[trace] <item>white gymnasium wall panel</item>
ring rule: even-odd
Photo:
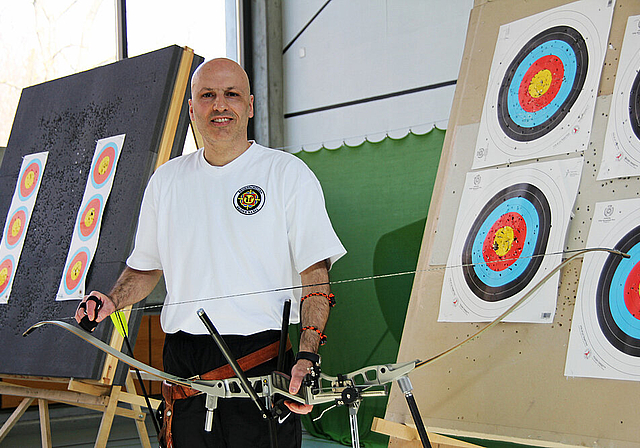
[[[284,0],[283,5],[283,45],[287,48],[283,56],[284,70],[285,140],[287,148],[313,147],[324,142],[340,141],[355,137],[363,138],[373,133],[412,129],[424,125],[446,127],[464,47],[469,13],[473,5],[473,0],[453,0],[445,2],[433,0],[344,0],[318,1]]]

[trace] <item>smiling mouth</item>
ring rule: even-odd
[[[228,123],[233,119],[229,118],[224,118],[220,117],[222,118],[215,118],[211,120],[213,123],[222,124]]]

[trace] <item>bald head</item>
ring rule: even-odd
[[[189,102],[189,112],[192,120],[203,138],[205,157],[208,162],[213,165],[222,166],[237,157],[249,147],[250,143],[247,139],[247,128],[249,119],[253,116],[253,97],[250,93],[250,86],[248,76],[239,64],[226,58],[221,58],[208,61],[199,66],[193,74],[191,82],[191,98]]]
[[[192,76],[191,83],[191,92],[192,98],[196,95],[199,90],[203,88],[207,88],[209,81],[214,78],[224,78],[229,85],[226,87],[231,87],[243,90],[248,96],[250,93],[250,84],[248,76],[244,69],[237,63],[231,59],[223,58],[219,58],[206,61],[197,67]]]

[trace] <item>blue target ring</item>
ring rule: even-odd
[[[547,198],[539,188],[529,183],[521,183],[512,185],[498,192],[485,204],[472,225],[463,246],[461,261],[463,276],[469,288],[479,299],[489,302],[497,302],[508,298],[523,290],[531,281],[541,265],[548,241],[551,227],[551,211]],[[504,215],[513,212],[519,214],[526,224],[526,238],[519,258],[506,269],[499,273],[491,269],[485,261],[482,252],[482,246],[491,227]]]
[[[542,125],[556,112],[560,109],[569,96],[577,73],[577,64],[575,52],[571,46],[562,40],[554,40],[542,43],[528,54],[518,67],[511,82],[507,96],[508,113],[512,120],[519,126],[529,128]],[[518,93],[524,77],[530,66],[534,64],[538,59],[550,54],[557,55],[562,55],[561,60],[564,66],[564,78],[559,91],[548,105],[541,109],[531,112],[525,111],[521,106]]]
[[[496,112],[499,126],[508,137],[518,142],[527,142],[541,138],[557,127],[567,115],[582,91],[587,75],[589,59],[586,42],[580,32],[570,26],[556,26],[543,31],[527,42],[512,61],[506,71],[498,93]],[[538,110],[526,112],[520,105],[518,91],[528,70],[537,61],[544,56],[552,56],[560,60],[564,69],[564,76],[559,90],[549,104]]]
[[[531,202],[520,197],[514,197],[498,205],[489,215],[482,224],[473,242],[472,257],[473,268],[477,276],[488,286],[496,288],[502,287],[524,274],[531,261],[539,232],[539,220],[537,211]],[[489,264],[485,262],[483,255],[483,244],[493,224],[502,216],[510,212],[515,212],[523,217],[527,228],[526,240],[520,258],[513,263],[508,270],[502,271],[492,270]]]
[[[636,357],[640,357],[640,320],[631,314],[625,303],[625,285],[634,267],[640,263],[640,225],[625,235],[614,248],[631,256],[627,259],[612,254],[607,257],[602,269],[597,289],[595,302],[597,319],[603,334],[614,347],[625,354]]]

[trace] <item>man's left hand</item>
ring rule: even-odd
[[[291,373],[291,378],[289,390],[290,393],[295,394],[299,391],[303,380],[306,374],[308,374],[312,366],[311,360],[300,359],[293,367]],[[293,412],[299,414],[307,414],[312,410],[313,406],[303,404],[289,400],[285,400],[285,405]]]

